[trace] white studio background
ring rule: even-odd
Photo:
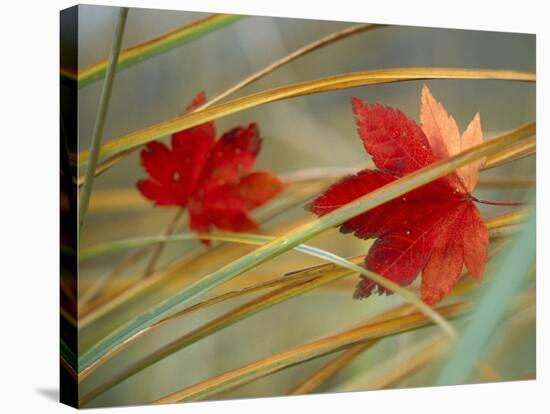
[[[30,412],[69,412],[73,410],[56,402],[58,385],[58,108],[58,69],[59,9],[75,5],[69,1],[4,2],[2,10],[2,70],[0,95],[2,128],[0,173],[2,201],[1,220],[2,262],[1,273],[1,359],[1,411],[7,413]],[[278,398],[109,409],[102,412],[163,413],[253,413],[307,412],[364,411],[442,413],[462,413],[466,410],[506,413],[541,412],[550,404],[543,390],[548,388],[548,367],[544,352],[543,339],[549,311],[543,297],[549,295],[544,279],[548,265],[540,251],[546,246],[544,231],[548,229],[544,206],[548,193],[543,185],[538,185],[538,310],[537,381],[483,385],[430,388],[284,398]],[[202,11],[349,21],[382,22],[397,24],[537,33],[537,93],[538,153],[539,160],[546,156],[544,104],[548,91],[544,86],[546,70],[549,66],[548,33],[543,2],[462,1],[458,2],[426,1],[359,2],[350,0],[316,3],[277,0],[263,1],[246,0],[220,2],[203,0],[116,1],[104,0],[97,4]],[[547,164],[538,162],[538,183],[544,183],[548,175]]]

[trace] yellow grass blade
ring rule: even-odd
[[[185,401],[194,401],[204,399],[213,394],[218,393],[258,378],[278,371],[301,362],[307,361],[325,355],[368,341],[405,332],[427,326],[433,322],[420,312],[414,312],[412,314],[377,323],[371,323],[331,336],[295,347],[283,352],[279,353],[227,372],[181,390],[171,393],[153,402],[157,404],[170,403]],[[469,311],[471,306],[468,302],[460,302],[450,305],[438,307],[437,311],[446,318],[453,319],[463,315]]]
[[[486,170],[498,167],[513,161],[521,159],[535,154],[536,150],[536,140],[531,140],[524,142],[520,142],[508,149],[504,151],[500,152],[488,157],[482,169]]]
[[[298,384],[290,389],[288,395],[299,395],[311,393],[336,373],[351,363],[357,357],[380,341],[376,339],[363,344],[357,345],[348,349],[343,352],[336,358],[330,361]],[[371,323],[387,320],[391,318],[406,315],[415,309],[410,305],[403,305],[384,313],[371,319]]]
[[[536,185],[536,178],[527,176],[503,177],[495,176],[480,178],[477,188],[508,188],[512,187],[523,188],[527,188],[532,187]]]
[[[416,346],[412,349],[407,349],[389,360],[383,361],[377,366],[357,378],[353,378],[347,382],[339,386],[333,391],[342,392],[351,392],[355,391],[385,389],[397,387],[404,379],[420,370],[425,368],[440,358],[449,349],[449,341],[444,338],[440,335],[436,335],[422,343]],[[533,308],[534,290],[530,290],[521,295],[514,305],[514,311],[510,313],[510,318],[513,318],[522,312]],[[497,371],[486,362],[482,360],[477,360],[477,367],[485,381],[499,381],[501,378]]]
[[[332,360],[309,376],[305,380],[289,390],[287,395],[302,395],[311,393],[317,389],[330,378],[342,369],[346,367],[364,352],[368,350],[378,343],[379,339],[352,347],[343,352],[336,358]]]
[[[102,157],[110,156],[182,130],[247,109],[283,99],[317,93],[368,85],[427,79],[485,79],[508,80],[534,82],[536,78],[534,73],[508,70],[445,68],[401,68],[399,69],[388,69],[351,73],[324,78],[276,88],[237,99],[203,110],[192,112],[141,130],[136,131],[119,138],[111,140],[102,146],[100,153]],[[82,151],[78,156],[79,165],[86,165],[89,158],[89,151]]]

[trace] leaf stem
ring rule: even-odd
[[[487,200],[479,199],[473,196],[470,196],[472,200],[481,204],[491,205],[498,206],[525,206],[530,204],[526,202],[506,201],[499,201]]]
[[[93,187],[94,173],[99,159],[102,137],[116,71],[117,62],[120,53],[123,35],[129,9],[125,7],[120,9],[115,31],[114,41],[111,49],[104,83],[101,94],[98,111],[93,131],[90,152],[89,164],[85,176],[85,181],[82,188],[79,201],[79,238],[80,238],[89,204],[91,192]]]

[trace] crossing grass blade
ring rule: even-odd
[[[305,379],[300,383],[293,387],[288,391],[288,395],[300,395],[312,393],[338,372],[350,364],[359,356],[370,349],[380,341],[378,340],[372,340],[372,341],[352,347],[344,351],[336,358],[330,361]]]
[[[97,244],[81,250],[80,256],[80,260],[89,260],[105,254],[110,254],[119,251],[147,245],[158,242],[175,242],[189,240],[201,240],[221,241],[245,244],[260,245],[275,239],[276,237],[257,234],[247,233],[219,232],[213,232],[209,233],[185,233],[170,235],[149,236],[118,240]],[[493,230],[515,226],[525,220],[525,211],[519,210],[496,216],[486,221],[486,225],[490,231]],[[295,250],[308,254],[312,248],[311,247],[298,245]]]
[[[66,343],[62,340],[60,342],[60,354],[69,365],[75,370],[77,369],[77,358],[75,354]]]
[[[505,151],[503,151],[487,158],[482,170],[487,170],[499,167],[508,163],[528,157],[534,155],[536,152],[536,140],[528,140],[530,141],[521,142],[516,145],[512,146]]]

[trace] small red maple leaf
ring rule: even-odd
[[[256,123],[251,123],[246,127],[236,127],[226,132],[216,142],[214,121],[175,133],[171,138],[171,148],[160,142],[149,142],[141,152],[141,163],[149,174],[149,178],[138,181],[137,186],[142,195],[159,206],[172,206],[187,207],[189,215],[189,227],[198,232],[207,232],[213,227],[223,230],[242,232],[257,230],[258,224],[247,214],[251,210],[264,204],[277,195],[285,187],[280,179],[268,172],[263,171],[251,172],[261,146],[261,140]],[[205,102],[205,95],[202,91],[185,110],[191,111]]]
[[[488,231],[470,194],[477,184],[482,160],[469,165],[343,223],[340,227],[342,233],[353,233],[361,239],[376,239],[365,259],[365,267],[403,286],[409,285],[422,272],[421,296],[424,302],[434,306],[450,291],[458,279],[464,265],[477,280],[482,278],[487,257]],[[364,146],[378,169],[365,169],[336,183],[306,207],[320,217],[405,175],[473,146],[480,144],[483,140],[479,115],[477,113],[461,138],[455,121],[434,98],[428,88],[423,86],[421,103],[421,127],[398,110],[377,104],[368,104],[357,98],[352,99],[358,132]],[[363,276],[354,294],[356,298],[368,297],[371,293],[393,293]]]

